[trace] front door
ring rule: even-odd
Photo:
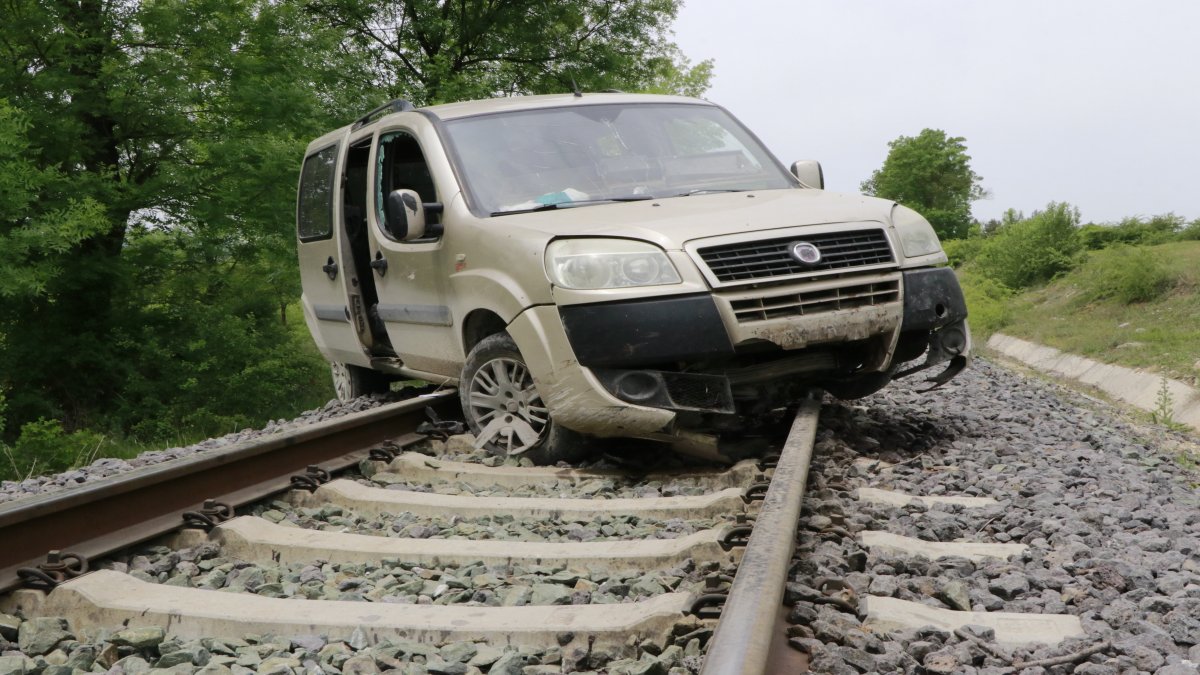
[[[440,233],[410,241],[397,241],[382,229],[384,197],[394,189],[413,189],[420,195],[423,203],[438,203],[438,191],[416,136],[407,128],[388,126],[377,132],[371,165],[372,187],[370,217],[371,265],[379,302],[376,309],[394,349],[407,368],[422,372],[457,377],[462,359],[461,348],[454,332],[454,321],[446,301],[448,278],[453,263],[447,259],[444,237]],[[426,219],[437,232],[440,215],[426,212]]]

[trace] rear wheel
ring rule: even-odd
[[[335,362],[330,364],[334,387],[338,400],[346,402],[358,397],[373,394],[384,393],[390,390],[390,378],[382,373],[363,367]]]
[[[552,418],[515,343],[507,333],[496,333],[483,339],[471,350],[463,369],[460,384],[460,395],[465,418],[472,432],[485,441],[485,448],[501,454],[526,456],[539,465],[578,459],[588,454],[587,438],[556,423]]]

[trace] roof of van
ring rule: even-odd
[[[715,105],[700,99],[678,96],[646,94],[608,93],[585,93],[580,96],[565,94],[502,97],[491,99],[450,103],[415,109],[420,112],[431,114],[441,120],[450,120],[493,113],[584,105],[658,103],[676,103],[710,105]],[[327,146],[344,136],[355,125],[349,124],[324,134],[310,143],[306,154]],[[373,121],[385,119],[391,115],[385,115]]]
[[[432,106],[420,109],[444,120],[494,113],[521,110],[583,105],[591,105],[629,103],[672,103],[711,104],[703,100],[679,96],[644,94],[607,93],[585,94],[578,96],[569,93],[560,94],[506,97],[482,100],[458,102]]]

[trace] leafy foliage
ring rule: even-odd
[[[1044,211],[1035,212],[1032,217],[1002,226],[994,235],[985,239],[975,260],[975,264],[984,275],[1010,289],[1021,289],[1049,281],[1056,275],[1069,270],[1075,265],[1081,248],[1078,231],[1079,211],[1066,203],[1050,203]]]
[[[1169,213],[1145,219],[1138,217],[1126,218],[1115,224],[1098,225],[1089,223],[1080,228],[1081,242],[1086,249],[1093,250],[1122,245],[1155,245],[1188,238],[1191,231],[1182,217]],[[1190,238],[1200,238],[1200,220],[1191,224],[1198,234]]]
[[[327,371],[293,306],[298,292],[293,225],[296,176],[307,141],[372,108],[389,92],[425,103],[516,92],[565,91],[572,76],[586,89],[614,87],[700,94],[707,85],[712,64],[691,64],[666,37],[678,0],[540,2],[492,1],[369,3],[357,0],[83,0],[10,0],[0,23],[0,251],[0,393],[0,443],[13,475],[63,468],[122,442],[171,441],[229,431],[322,403],[331,393]]]
[[[0,260],[0,298],[6,301],[39,296],[46,292],[47,284],[62,272],[57,256],[74,248],[87,238],[103,231],[107,226],[101,205],[89,197],[73,197],[69,179],[55,167],[40,167],[28,158],[36,153],[29,140],[30,118],[4,99],[0,99],[0,249],[6,253]]]
[[[985,242],[984,238],[977,236],[967,238],[946,240],[942,242],[943,249],[947,256],[949,264],[953,267],[958,268],[977,257]]]
[[[346,49],[365,57],[370,66],[356,74],[361,88],[389,92],[392,97],[428,104],[505,95],[570,92],[574,85],[587,92],[614,89],[698,95],[707,88],[712,66],[708,61],[692,66],[666,37],[679,8],[680,0],[576,0],[568,3],[538,0],[310,0],[305,8],[314,16],[347,33]]]
[[[970,315],[969,319],[972,330],[986,334],[1000,330],[1008,323],[1012,315],[1010,303],[1015,294],[1012,290],[1000,283],[975,271],[967,269],[959,273],[959,279]]]
[[[165,0],[143,3],[11,2],[12,21],[0,25],[0,85],[8,100],[0,110],[0,162],[19,190],[6,190],[0,239],[16,253],[0,262],[0,292],[12,299],[0,305],[0,382],[9,392],[9,431],[37,419],[60,420],[67,433],[88,426],[126,433],[162,410],[148,402],[177,400],[181,391],[203,390],[187,401],[189,412],[259,396],[244,412],[256,418],[279,410],[287,392],[311,391],[310,371],[272,392],[252,386],[245,397],[230,396],[242,370],[286,355],[288,329],[275,318],[297,292],[290,220],[296,169],[306,141],[364,106],[360,98],[329,99],[328,94],[352,62],[338,50],[342,34],[311,24],[296,4],[253,0]],[[198,344],[206,344],[212,359],[190,358]],[[225,331],[220,340],[202,341],[218,328]],[[178,416],[163,423],[172,429],[182,422]],[[169,232],[170,245],[152,239]]]
[[[1084,292],[1081,297],[1085,302],[1111,299],[1126,304],[1150,301],[1159,297],[1174,285],[1176,278],[1151,251],[1145,248],[1120,245],[1095,254],[1079,271]]]
[[[964,138],[948,136],[943,130],[924,129],[916,137],[902,136],[889,143],[890,150],[883,166],[860,186],[864,193],[898,202],[921,213],[932,225],[942,240],[967,237],[972,221],[969,204],[986,196],[979,176],[971,169]]]

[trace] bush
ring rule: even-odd
[[[1200,219],[1199,217],[1184,228],[1177,234],[1177,238],[1182,241],[1187,241],[1200,240]]]
[[[12,446],[0,445],[5,460],[0,470],[0,478],[11,480],[20,480],[29,476],[59,472],[91,462],[99,453],[106,440],[103,435],[91,431],[81,430],[67,434],[59,421],[43,419],[23,424],[19,438]]]
[[[1160,296],[1175,284],[1175,279],[1154,254],[1145,248],[1121,245],[1096,254],[1080,270],[1080,284],[1084,290],[1081,299],[1086,302],[1111,299],[1126,304],[1150,301]]]
[[[985,240],[979,237],[973,237],[964,239],[955,239],[942,242],[944,251],[947,255],[951,266],[958,268],[975,259],[982,248]]]
[[[959,277],[969,313],[969,322],[973,333],[977,335],[987,334],[1000,330],[1011,320],[1011,310],[1010,301],[1014,292],[1002,284],[979,273],[967,270],[960,273]]]
[[[1031,218],[1003,226],[992,236],[984,240],[976,259],[978,271],[1009,289],[1022,289],[1047,282],[1057,275],[1070,270],[1076,265],[1081,246],[1077,227],[1079,220],[1078,210],[1065,203],[1050,203],[1045,211],[1035,212]]]
[[[1083,247],[1089,250],[1097,250],[1123,244],[1134,245],[1155,245],[1185,238],[1182,233],[1186,231],[1184,218],[1171,213],[1146,218],[1132,217],[1126,218],[1114,225],[1103,225],[1089,224],[1080,228],[1080,237]]]

